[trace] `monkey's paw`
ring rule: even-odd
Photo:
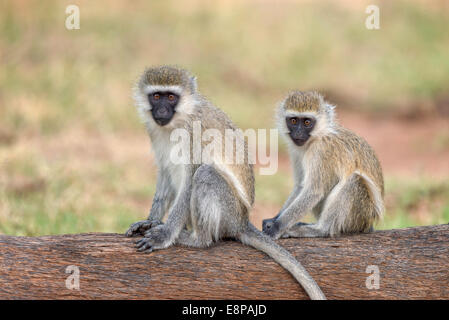
[[[160,220],[143,220],[132,224],[126,232],[125,234],[127,237],[131,237],[140,235],[144,235],[146,231],[150,230],[150,229],[160,225],[163,224]]]
[[[144,237],[140,239],[135,242],[138,251],[148,253],[158,249],[162,249],[167,247],[171,244],[170,241],[170,233],[168,229],[167,229],[165,225],[159,225],[145,232]]]
[[[278,239],[282,234],[280,231],[280,229],[279,222],[274,218],[270,219],[267,219],[263,220],[262,228],[263,232],[264,233],[271,237],[271,238]]]

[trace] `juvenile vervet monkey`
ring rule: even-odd
[[[373,150],[365,140],[338,124],[335,118],[334,106],[324,101],[322,96],[316,92],[306,92],[294,91],[287,96],[277,109],[277,120],[279,129],[286,139],[294,173],[294,186],[293,190],[277,216],[263,221],[263,232],[275,239],[282,237],[326,237],[349,233],[366,232],[371,230],[375,221],[381,218],[384,212],[384,184],[381,166]],[[298,221],[311,210],[317,219],[316,224],[307,224]]]
[[[175,144],[169,137],[174,129],[186,129],[191,135],[196,121],[200,121],[202,134],[208,129],[216,129],[223,138],[225,129],[237,129],[225,113],[215,107],[197,92],[196,79],[183,69],[169,66],[148,68],[142,75],[135,91],[135,97],[139,113],[146,125],[152,144],[158,169],[157,185],[152,207],[147,220],[132,224],[125,235],[129,236],[141,235],[145,237],[135,242],[139,252],[146,252],[166,248],[174,244],[196,247],[206,247],[223,238],[233,238],[264,252],[289,271],[301,284],[312,299],[326,299],[319,287],[308,273],[291,254],[254,227],[249,221],[249,213],[254,201],[254,178],[252,165],[248,161],[247,152],[243,164],[228,164],[223,161],[223,154],[216,155],[206,164],[203,158],[199,163],[176,164],[171,160],[170,155]],[[194,142],[190,138],[188,147],[192,154]],[[242,136],[238,143],[243,143],[246,151],[247,145]],[[160,222],[168,211],[165,223]],[[203,148],[205,143],[201,141]]]

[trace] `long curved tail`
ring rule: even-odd
[[[261,232],[251,224],[249,222],[247,229],[240,237],[240,241],[245,244],[253,247],[265,253],[272,258],[283,267],[291,273],[302,286],[312,300],[325,300],[326,298],[317,284],[306,270],[287,250],[280,246],[269,237]]]

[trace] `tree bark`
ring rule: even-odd
[[[147,254],[137,253],[132,239],[116,234],[84,234],[32,237],[0,236],[0,299],[307,299],[305,292],[289,273],[263,253],[234,241],[224,241],[206,249],[188,248],[177,246]],[[331,238],[282,239],[278,241],[299,260],[319,284],[328,299],[449,299],[449,224],[396,230],[378,231],[373,233]],[[66,288],[66,282],[75,286],[74,274],[66,273],[67,266],[79,267],[79,290]],[[379,271],[379,288],[376,290],[376,266]]]

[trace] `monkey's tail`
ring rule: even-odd
[[[256,228],[249,222],[246,230],[240,237],[240,241],[245,244],[253,247],[265,253],[272,258],[283,267],[291,273],[294,277],[302,286],[312,300],[326,300],[325,296],[317,284],[304,267],[285,249],[279,245],[268,236],[264,234]]]

